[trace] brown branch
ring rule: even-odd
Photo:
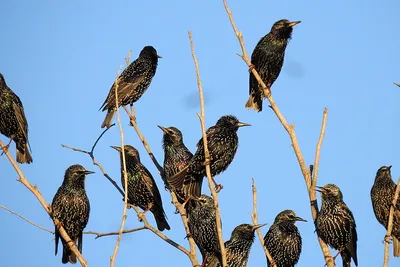
[[[86,231],[88,232],[83,232],[83,234],[94,235],[96,235],[95,239],[97,239],[101,237],[115,235],[119,235],[120,232],[112,232],[102,233],[90,231]],[[143,226],[141,227],[135,228],[127,230],[123,230],[122,233],[123,234],[130,233],[143,230],[147,228]]]
[[[258,221],[257,204],[257,191],[254,179],[253,177],[252,181],[252,185],[253,205],[253,211],[254,212],[250,213],[254,225],[258,225]],[[272,267],[277,267],[275,262],[269,252],[264,243],[264,239],[260,228],[259,227],[256,231],[261,244],[264,250],[266,256],[271,264]]]
[[[384,256],[384,262],[383,267],[387,267],[388,266],[389,258],[389,250],[390,236],[391,238],[393,224],[394,210],[397,204],[397,202],[400,192],[400,178],[399,178],[393,198],[392,204],[390,208],[390,210],[388,222],[387,233],[386,233],[384,241],[385,241]]]
[[[63,227],[61,223],[57,219],[52,217],[51,206],[47,203],[38,189],[36,185],[31,185],[24,175],[23,173],[2,142],[0,140],[0,146],[3,151],[7,157],[17,173],[19,177],[17,180],[20,182],[32,192],[39,201],[42,206],[48,214],[53,220],[59,231],[61,236],[67,243],[72,252],[75,254],[82,266],[87,267],[88,265],[86,261],[81,254],[77,248],[75,244],[70,238]]]
[[[257,72],[254,68],[250,68],[251,62],[247,54],[244,43],[242,34],[238,30],[235,24],[232,13],[227,4],[227,0],[223,0],[224,6],[227,13],[233,29],[235,34],[237,37],[241,47],[242,51],[242,55],[239,55],[246,63],[254,76],[263,89],[273,111],[290,137],[293,149],[297,159],[303,176],[306,184],[312,209],[312,217],[315,222],[318,211],[314,209],[317,200],[313,200],[312,195],[316,193],[310,191],[313,191],[310,171],[307,168],[305,161],[301,152],[295,132],[293,123],[290,126],[280,111],[271,94],[269,89],[262,80]],[[326,244],[319,238],[319,243],[323,253],[327,266],[327,267],[331,267],[335,266],[333,259],[330,254],[329,249]]]
[[[202,85],[200,77],[199,65],[195,54],[194,45],[192,38],[192,34],[191,31],[188,31],[189,41],[190,41],[191,51],[195,67],[196,73],[197,83],[199,94],[201,110],[201,114],[197,113],[200,120],[202,130],[202,134],[204,147],[206,172],[208,181],[209,188],[212,195],[214,201],[214,205],[216,213],[216,222],[218,238],[221,251],[222,261],[222,266],[224,267],[228,266],[227,263],[225,247],[223,239],[222,228],[220,217],[220,213],[218,200],[218,196],[214,189],[212,181],[212,177],[210,167],[210,157],[208,148],[206,132],[205,123],[205,116],[204,99]]]

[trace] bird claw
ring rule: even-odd
[[[210,159],[208,158],[207,157],[203,163],[203,167],[204,166],[210,165]]]
[[[10,145],[12,141],[12,139],[10,139],[9,143],[5,146],[1,147],[1,148],[3,151],[0,156],[1,156],[8,151]]]
[[[391,236],[385,235],[384,240],[382,240],[382,243],[390,243],[388,244],[392,243],[391,238]]]
[[[223,185],[222,184],[218,184],[215,186],[215,190],[217,194],[218,193],[223,189]]]
[[[263,89],[263,92],[264,96],[268,98],[272,96],[271,95],[272,93],[270,88],[269,87],[265,87],[267,88]]]
[[[255,65],[251,64],[250,64],[249,68],[249,72],[251,72],[254,68],[255,70]]]
[[[184,239],[187,239],[192,237],[194,236],[190,233],[187,233],[187,234]]]

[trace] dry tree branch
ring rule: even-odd
[[[394,84],[400,87],[400,84],[395,82],[393,82]]]
[[[216,222],[218,238],[221,251],[222,261],[222,265],[223,267],[227,266],[227,263],[225,247],[223,239],[222,231],[222,227],[220,217],[220,213],[218,201],[218,196],[214,189],[212,181],[212,177],[210,167],[210,157],[208,148],[206,132],[205,123],[205,116],[204,99],[203,92],[198,63],[195,53],[193,40],[192,39],[192,35],[191,31],[188,31],[189,41],[190,41],[191,51],[195,67],[198,88],[201,108],[201,114],[197,113],[201,124],[203,141],[204,145],[205,161],[206,172],[208,181],[209,188],[213,198],[214,202],[214,206],[216,213]]]
[[[82,266],[87,267],[88,265],[86,261],[81,254],[77,248],[75,244],[70,238],[66,232],[62,225],[58,219],[52,217],[51,206],[47,203],[38,189],[36,185],[32,186],[26,178],[21,170],[15,161],[10,154],[8,150],[0,140],[0,147],[3,151],[14,168],[20,178],[16,180],[20,182],[32,192],[39,201],[42,206],[51,218],[53,219],[54,223],[58,229],[62,238],[67,241],[67,243],[72,252],[75,254]]]
[[[223,0],[224,6],[227,13],[233,29],[235,34],[237,37],[241,47],[242,51],[242,55],[239,55],[246,63],[249,67],[252,73],[265,92],[266,97],[270,104],[271,109],[272,109],[284,128],[288,133],[291,140],[293,149],[297,159],[308,190],[309,197],[311,204],[311,208],[313,220],[315,221],[318,213],[315,196],[316,196],[314,188],[312,186],[311,172],[307,169],[305,161],[300,149],[294,128],[294,124],[289,125],[288,123],[280,111],[277,105],[271,95],[269,89],[262,80],[257,72],[254,68],[250,68],[251,63],[247,54],[244,43],[242,34],[238,30],[235,24],[232,13],[227,4],[227,0]],[[324,255],[325,260],[328,267],[332,267],[336,265],[335,264],[331,255],[328,247],[325,242],[322,241],[322,239],[318,238],[319,243],[322,251]],[[327,109],[325,109],[324,114],[327,114]],[[326,120],[326,116],[324,115],[324,120]]]
[[[83,234],[94,235],[96,235],[95,239],[97,239],[104,236],[118,235],[120,234],[119,230],[118,232],[112,232],[102,233],[91,231],[88,231],[83,233]],[[123,230],[122,234],[130,233],[147,229],[146,227],[142,226],[143,227],[139,227],[127,230]]]
[[[387,232],[384,239],[385,243],[384,254],[384,260],[383,267],[387,267],[388,266],[389,258],[389,250],[390,236],[391,238],[393,224],[394,210],[397,204],[397,202],[400,192],[400,179],[399,177],[398,181],[394,195],[391,207],[390,206],[390,211],[389,215]]]
[[[257,204],[257,191],[255,183],[254,178],[252,178],[252,185],[253,205],[253,211],[254,212],[250,213],[254,225],[258,225],[258,221]],[[262,247],[264,250],[266,256],[271,264],[272,267],[277,267],[275,262],[270,254],[268,250],[264,244],[264,241],[261,230],[259,227],[256,231]]]

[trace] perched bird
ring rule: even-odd
[[[293,267],[299,260],[302,248],[302,239],[299,232],[297,227],[295,225],[295,221],[307,221],[297,216],[294,211],[290,210],[284,210],[277,215],[275,219],[274,223],[270,228],[264,238],[264,243],[277,267]],[[272,266],[271,262],[267,259],[267,266]]]
[[[163,138],[164,160],[164,167],[163,165],[165,179],[164,181],[165,185],[173,191],[176,195],[179,202],[183,203],[185,199],[182,188],[170,188],[169,183],[169,178],[176,174],[188,165],[189,162],[193,155],[185,145],[183,142],[183,137],[181,131],[175,127],[171,127],[167,128],[161,126],[157,126],[164,132]]]
[[[226,253],[227,263],[229,267],[245,267],[247,264],[250,251],[255,236],[254,232],[257,229],[267,224],[249,225],[251,224],[241,224],[234,229],[229,240],[225,242]],[[220,267],[221,265],[218,259],[214,256],[206,260],[205,267]]]
[[[170,230],[170,227],[166,221],[165,214],[162,204],[162,200],[156,184],[151,174],[145,166],[141,163],[138,151],[133,147],[129,145],[125,145],[124,148],[127,174],[128,196],[128,203],[139,207],[146,212],[149,210],[153,213],[157,224],[158,230],[162,231],[165,229]],[[111,147],[120,152],[121,162],[121,183],[125,191],[125,183],[123,171],[122,148],[115,146]]]
[[[197,199],[192,199],[187,202],[186,207],[188,221],[187,221],[190,233],[199,249],[202,255],[203,261],[203,265],[208,257],[216,256],[221,262],[221,255],[219,242],[217,232],[216,219],[216,215],[214,206],[214,202],[213,198],[203,194]]]
[[[237,132],[238,128],[244,126],[249,126],[251,125],[239,121],[235,116],[229,115],[220,117],[215,126],[211,127],[206,131],[208,148],[210,156],[210,163],[209,161],[212,177],[226,170],[233,160],[237,150],[239,142]],[[206,174],[204,148],[203,138],[201,138],[197,144],[197,150],[186,168],[182,169],[180,172],[169,179],[169,183],[176,188],[183,188],[186,198],[195,197],[199,197],[201,194],[201,189],[203,178]],[[214,180],[215,185],[220,189],[222,185],[217,185]]]
[[[161,58],[154,47],[150,46],[145,46],[140,53],[138,58],[129,65],[122,73],[113,84],[106,99],[100,109],[103,111],[107,110],[107,114],[101,128],[110,127],[116,108],[115,90],[118,88],[118,107],[128,105],[128,104],[133,105],[142,96],[149,86],[156,72],[158,62],[158,58]]]
[[[25,115],[23,105],[20,99],[7,85],[3,75],[0,72],[0,133],[4,135],[12,140],[16,143],[16,156],[17,162],[22,163],[30,163],[33,161],[28,147],[29,143],[28,140],[28,124]],[[7,147],[10,145],[8,143]]]
[[[390,170],[392,166],[382,166],[377,172],[374,184],[371,190],[371,197],[373,209],[376,217],[379,223],[380,223],[387,229],[389,215],[393,200],[396,186],[392,179]],[[393,226],[391,235],[393,240],[393,252],[395,257],[400,257],[400,197],[399,197],[396,204],[393,215]]]
[[[321,192],[322,201],[321,208],[316,220],[316,230],[319,237],[326,243],[338,251],[338,254],[333,258],[336,258],[340,252],[342,258],[343,266],[347,267],[351,266],[351,257],[357,267],[358,266],[357,255],[357,236],[355,220],[352,213],[343,200],[343,196],[339,188],[333,184],[328,184],[322,187],[317,186],[317,191]]]
[[[289,40],[291,39],[293,28],[296,24],[300,23],[300,21],[289,22],[291,21],[284,19],[275,22],[271,29],[271,31],[258,42],[251,56],[251,63],[252,65],[250,69],[255,68],[264,83],[269,90],[279,75],[284,62],[285,50]],[[257,80],[250,70],[249,83],[249,92],[250,96],[245,106],[248,109],[253,109],[258,112],[262,111],[262,102],[266,95],[263,89],[259,84]]]
[[[53,218],[58,219],[61,224],[70,238],[75,243],[78,241],[77,247],[81,254],[82,252],[83,230],[88,223],[90,211],[90,204],[85,189],[85,179],[86,175],[94,173],[94,172],[86,170],[83,166],[77,164],[71,166],[66,170],[63,182],[54,197],[51,205]],[[71,251],[67,242],[62,237],[61,239],[63,247],[62,263],[67,263],[69,262],[75,264],[77,261],[76,255]],[[61,237],[57,225],[55,226],[55,253],[57,256],[59,238]]]

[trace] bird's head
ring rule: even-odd
[[[292,30],[293,32],[293,27],[301,22],[302,21],[294,21],[292,22],[286,19],[282,19],[274,23],[270,31],[276,39],[285,40],[287,40],[291,38]]]
[[[253,241],[254,239],[254,231],[259,228],[264,226],[267,224],[250,225],[252,224],[241,224],[234,229],[231,235],[231,240],[244,240]]]
[[[316,191],[320,192],[323,200],[342,200],[343,198],[343,196],[339,187],[334,184],[327,184],[322,187],[318,186],[316,186]]]
[[[297,216],[295,212],[291,210],[285,210],[281,212],[276,216],[274,223],[286,222],[290,222],[294,224],[296,221],[300,221],[307,222],[306,220],[302,218]]]
[[[389,177],[391,180],[391,167],[393,166],[389,165],[391,166],[383,166],[379,168],[377,172],[376,177]]]
[[[74,165],[72,165],[66,170],[64,178],[64,182],[65,182],[72,185],[83,185],[86,175],[95,173],[93,171],[89,171],[85,169],[82,165],[76,164]]]
[[[158,126],[163,132],[164,133],[163,138],[163,144],[164,148],[169,145],[178,144],[182,143],[183,142],[183,138],[182,134],[180,130],[174,127],[170,127],[166,128],[158,125]]]
[[[162,58],[159,54],[158,56],[156,49],[152,46],[145,46],[140,53],[139,57],[142,58],[147,58],[158,61],[158,58]]]
[[[217,121],[216,126],[220,126],[230,128],[232,128],[236,130],[240,127],[247,126],[251,126],[251,124],[244,123],[239,121],[235,116],[231,115],[227,115],[223,116]]]
[[[139,152],[138,153],[137,149],[130,145],[124,145],[125,158],[126,157],[127,157],[135,159],[138,161],[140,161]],[[117,146],[110,146],[113,148],[122,154],[122,148]]]

